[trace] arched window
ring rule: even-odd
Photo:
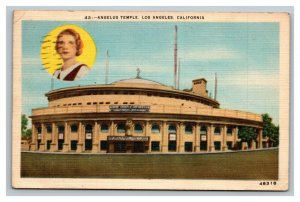
[[[85,126],[85,132],[88,133],[92,133],[92,125],[89,124]]]
[[[220,135],[221,133],[220,127],[215,127],[214,132],[215,135]]]
[[[41,131],[41,126],[38,126],[37,129],[37,131],[40,135]]]
[[[136,123],[138,124],[135,124],[134,128],[134,132],[137,133],[142,133],[143,132],[143,128],[141,124],[140,123]]]
[[[207,133],[207,127],[206,126],[202,126],[200,130],[200,134],[202,135],[206,135]]]
[[[47,125],[46,129],[47,127],[47,133],[52,133],[52,126],[51,125]]]
[[[152,133],[160,133],[160,128],[158,124],[153,124],[151,130]]]
[[[193,130],[193,129],[192,125],[189,125],[189,124],[185,126],[185,133],[188,134],[192,134]]]
[[[58,133],[64,133],[64,126],[58,126]]]
[[[125,133],[125,124],[123,123],[118,123],[117,126],[117,132],[120,133]]]
[[[73,133],[78,131],[78,125],[76,124],[72,124],[71,127],[71,132],[73,132]]]
[[[176,133],[176,127],[173,123],[172,125],[169,125],[168,132],[171,133]]]
[[[107,133],[109,129],[108,125],[105,123],[101,125],[101,132],[103,133]]]
[[[227,130],[227,134],[228,136],[232,136],[232,128],[228,128]]]

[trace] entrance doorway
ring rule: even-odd
[[[126,146],[125,142],[121,141],[116,141],[118,142],[114,142],[114,152],[117,153],[126,153]]]
[[[107,152],[110,153],[143,153],[148,151],[149,149],[149,137],[145,136],[108,136],[107,139]]]
[[[133,145],[133,153],[144,153],[144,142],[134,142]]]

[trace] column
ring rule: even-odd
[[[166,121],[163,121],[162,128],[161,126],[162,134],[162,147],[161,151],[164,152],[168,152],[168,130]]]
[[[78,133],[78,139],[77,148],[76,152],[79,153],[81,153],[83,150],[83,135],[84,137],[83,128],[82,122],[79,122]]]
[[[144,143],[145,151],[145,153],[150,153],[150,146],[151,148],[150,143],[150,125],[148,120],[146,120],[145,125],[145,130],[144,135],[148,137],[149,137],[149,141]]]
[[[32,138],[30,145],[30,150],[33,151],[37,150],[37,130],[35,124],[32,123],[32,133],[31,140]]]
[[[57,135],[58,131],[57,130],[56,123],[52,123],[52,128],[51,141],[52,139],[51,143],[50,150],[51,151],[53,152],[58,150],[58,140]]]
[[[97,121],[95,121],[94,128],[92,136],[93,145],[92,146],[92,152],[95,153],[99,151],[99,125]]]
[[[113,136],[115,135],[115,126],[114,121],[111,121],[110,130],[110,135]]]
[[[63,150],[61,151],[65,152],[69,152],[70,148],[70,136],[69,138],[70,134],[70,128],[68,122],[65,122],[64,127],[64,139]]]
[[[209,144],[208,148],[209,146],[209,151],[215,151],[214,140],[214,126],[212,123],[210,127],[208,127],[209,129],[209,134],[208,132],[209,139],[209,143],[207,144]]]
[[[222,151],[227,151],[228,150],[227,143],[227,127],[225,124],[222,128],[222,132],[221,130],[222,134]]]
[[[42,134],[41,138],[41,141],[39,151],[46,151],[46,128],[44,123],[42,123],[41,126],[41,134],[42,132],[41,136]]]
[[[210,132],[211,134],[210,130],[211,132],[211,127],[207,125],[206,124],[206,128],[207,130],[206,134],[207,140],[206,138],[207,144],[207,152],[211,151],[210,150],[210,146],[211,136]]]
[[[200,128],[199,123],[196,123],[195,128],[195,144],[194,142],[195,147],[194,151],[196,152],[200,152]]]
[[[184,135],[183,137],[184,133],[184,123],[182,122],[180,122],[177,126],[178,131],[176,136],[180,137],[176,139],[178,139],[178,144],[177,142],[178,148],[178,150],[177,151],[181,153],[182,152],[184,152]]]
[[[145,134],[144,132],[145,136],[150,136],[150,132],[149,128],[150,130],[150,125],[148,119],[145,124]]]
[[[263,133],[261,132],[263,132],[261,128],[259,128],[258,131],[258,148],[261,149],[263,148],[262,143],[262,142],[263,136],[262,138]]]
[[[233,130],[233,146],[235,149],[236,150],[237,150],[238,144],[237,146],[238,142],[238,127],[235,127]]]

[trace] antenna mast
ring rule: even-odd
[[[215,73],[215,89],[214,98],[216,101],[217,97],[217,73]]]
[[[175,25],[175,29],[174,44],[174,87],[176,90],[177,86],[177,25]]]
[[[177,89],[181,88],[180,87],[180,68],[181,64],[180,59],[179,57],[178,63],[178,67],[177,72],[178,70],[177,77]]]
[[[106,56],[106,61],[105,76],[105,84],[108,84],[108,75],[109,61],[109,52],[107,49]]]

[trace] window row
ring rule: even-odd
[[[135,104],[135,102],[87,102],[86,105],[100,105],[107,104],[105,105],[112,104],[126,104],[124,105],[129,104]],[[59,105],[61,104],[56,105],[57,107],[64,106],[80,106],[83,104],[81,103],[67,103],[69,104],[65,104]]]
[[[143,133],[144,131],[142,124],[138,123],[137,122],[134,126],[134,132],[137,133]],[[125,123],[122,122],[117,124],[117,132],[120,133],[125,133]],[[151,128],[151,132],[154,133],[160,133],[161,129],[159,125],[157,124],[152,124]],[[109,125],[104,123],[105,124],[101,124],[100,129],[101,133],[108,133],[109,131]],[[185,134],[192,134],[193,132],[193,126],[191,125],[185,125]],[[176,124],[172,124],[168,126],[168,133],[176,133]],[[70,126],[72,134],[73,133],[78,132],[78,124],[73,124]],[[207,134],[207,127],[203,125],[200,129],[200,134],[203,135]],[[214,131],[214,135],[221,135],[221,128],[219,127],[215,127]],[[92,132],[92,130],[93,126],[89,124],[85,127],[86,132]],[[51,125],[47,125],[46,127],[47,133],[52,133],[52,129]],[[62,126],[58,126],[58,132],[63,134],[64,130],[64,126],[60,125]],[[226,135],[231,136],[233,132],[231,128],[227,128]],[[38,134],[39,133],[41,133],[41,127],[37,127]]]

